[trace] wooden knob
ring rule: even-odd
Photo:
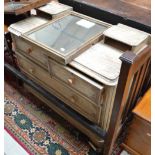
[[[34,73],[34,69],[30,68],[29,71],[30,73]]]
[[[147,136],[151,137],[151,134],[149,133],[147,133]]]
[[[73,84],[73,80],[74,79],[70,78],[68,79],[68,83],[72,85]]]
[[[32,52],[32,48],[28,48],[27,51],[28,55],[29,54]]]

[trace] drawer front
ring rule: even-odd
[[[100,104],[101,100],[100,102],[101,95],[103,91],[103,86],[97,83],[83,75],[79,73],[71,68],[70,67],[61,65],[54,61],[50,59],[48,59],[49,63],[49,67],[51,76],[59,79],[66,83],[69,87],[71,87],[75,89],[84,95],[89,98],[97,104]]]
[[[128,130],[129,131],[126,139],[125,142],[126,145],[136,152],[142,155],[150,155],[151,153],[151,127],[150,123],[145,120],[142,119],[136,116],[135,115],[131,125]]]
[[[40,64],[43,68],[47,69],[48,64],[47,59],[47,58],[44,54],[44,50],[43,50],[29,42],[26,41],[20,37],[14,36],[13,37],[15,41],[15,44],[16,52],[22,52],[22,54],[23,54],[27,57],[34,61],[39,63],[39,66]]]
[[[74,90],[68,87],[60,81],[53,78],[52,79],[50,75],[47,71],[40,67],[35,64],[29,60],[18,54],[17,56],[18,60],[21,70],[31,77],[34,80],[40,84],[46,89],[47,89],[55,95],[72,108],[88,119],[93,122],[98,123],[99,121],[100,116],[101,108],[102,107],[98,106],[91,101],[86,98]]]

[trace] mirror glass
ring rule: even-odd
[[[79,17],[72,15],[68,15],[50,24],[35,31],[28,35],[28,37],[35,41],[39,42],[39,43],[47,46],[55,50],[59,53],[63,55],[66,55],[70,53],[74,50],[78,48],[94,36],[103,32],[106,28],[106,26],[103,26],[89,21]]]

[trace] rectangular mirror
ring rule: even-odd
[[[64,59],[64,64],[69,63],[69,61],[75,57],[81,50],[87,46],[91,45],[93,43],[97,40],[99,40],[102,35],[102,34],[107,27],[103,24],[99,24],[92,21],[88,19],[83,18],[77,15],[71,14],[68,15],[63,17],[42,27],[27,34],[27,38],[32,40],[38,44],[38,45],[47,47],[51,51],[49,52],[55,53]]]

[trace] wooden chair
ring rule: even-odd
[[[116,93],[113,109],[110,124],[108,131],[106,135],[104,146],[104,155],[111,155],[112,153],[113,148],[123,141],[122,135],[130,119],[130,115],[132,110],[135,106],[138,100],[144,93],[146,89],[150,86],[151,62],[151,47],[146,47],[140,54],[136,55],[133,53],[129,51],[125,52],[120,58],[122,62],[121,70]]]

